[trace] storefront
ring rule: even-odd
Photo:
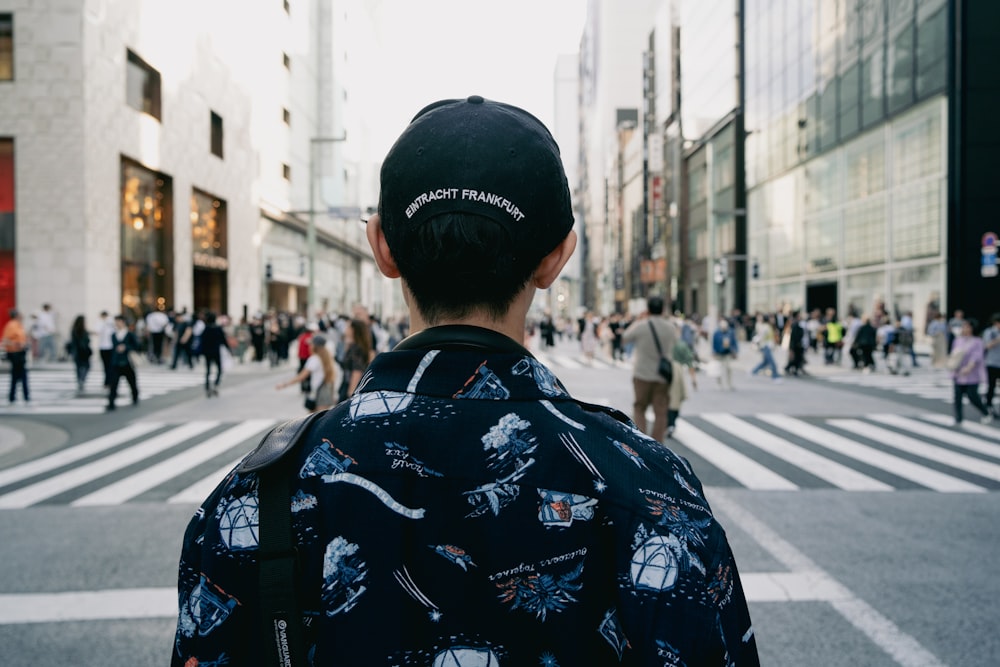
[[[135,321],[151,310],[162,310],[174,306],[172,179],[167,175],[150,170],[135,161],[123,157],[121,161],[121,285],[122,313]]]
[[[199,311],[205,310],[220,314],[228,314],[228,282],[227,206],[224,200],[202,191],[193,189],[190,204],[194,301],[194,310]]]

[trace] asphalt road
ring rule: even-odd
[[[907,378],[879,373],[867,376],[811,363],[812,377],[774,381],[745,374],[755,360],[751,352],[737,363],[736,391],[722,391],[707,373],[697,374],[698,390],[691,388],[672,447],[690,460],[729,535],[747,591],[763,665],[993,665],[1000,650],[996,629],[999,583],[990,570],[1000,546],[1000,427],[978,425],[967,407],[967,425],[959,431],[950,426],[950,385],[944,372],[920,368]],[[140,369],[141,403],[107,414],[87,407],[95,401],[59,392],[61,369],[33,371],[37,407],[30,410],[0,409],[0,592],[0,664],[11,667],[59,665],[132,666],[167,664],[174,627],[176,565],[183,529],[205,491],[273,423],[302,414],[301,398],[293,387],[278,393],[273,385],[293,375],[294,368],[238,367],[224,382],[220,398],[205,399],[198,371]],[[538,352],[576,397],[632,411],[628,363],[583,359],[574,342]]]

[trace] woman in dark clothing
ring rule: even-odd
[[[205,316],[205,330],[201,333],[200,344],[201,353],[204,357],[206,366],[205,383],[205,389],[207,397],[218,396],[218,387],[222,378],[221,352],[223,348],[231,352],[224,330],[217,323],[216,315],[209,311]],[[216,374],[214,384],[209,381],[213,364],[216,368]]]
[[[367,323],[358,319],[353,319],[346,329],[344,338],[345,348],[341,364],[343,371],[343,379],[340,386],[339,400],[343,401],[354,393],[365,370],[375,355],[372,346],[372,335]]]
[[[92,355],[92,350],[90,340],[90,333],[86,330],[84,315],[78,315],[75,319],[70,332],[70,353],[75,365],[78,389],[78,393],[83,392],[85,383],[90,369],[90,359]]]

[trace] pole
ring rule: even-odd
[[[314,137],[310,139],[309,162],[309,203],[307,232],[308,282],[306,310],[305,314],[308,319],[316,304],[315,269],[316,254],[315,189],[316,164],[315,151],[315,145],[319,143],[334,143],[346,141],[346,131],[341,137]]]

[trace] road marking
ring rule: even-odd
[[[90,621],[99,620],[167,618],[177,616],[177,590],[172,588],[138,588],[95,591],[44,593],[8,594],[0,595],[0,625],[70,621]]]
[[[839,488],[852,491],[893,491],[892,486],[803,448],[734,416],[721,413],[708,413],[699,416],[710,420],[712,424],[777,457],[782,459]]]
[[[61,467],[106,450],[124,442],[141,436],[154,430],[161,428],[163,424],[156,422],[136,423],[94,439],[44,457],[0,471],[0,487]]]
[[[911,437],[855,420],[843,419],[829,420],[831,425],[877,441],[885,445],[896,448],[933,461],[986,478],[1000,481],[1000,465],[931,445]]]
[[[710,503],[717,513],[725,514],[732,525],[737,525],[764,549],[796,575],[785,578],[774,576],[772,588],[756,591],[756,595],[770,594],[778,597],[778,601],[802,594],[802,588],[814,585],[817,591],[837,612],[903,667],[945,667],[940,660],[870,605],[852,594],[849,590],[822,570],[807,556],[781,537],[772,529],[734,500],[722,489],[714,488],[710,490]],[[787,591],[787,598],[779,597],[781,592],[773,589],[782,583],[796,585]],[[762,586],[767,582],[755,581],[754,574],[749,574],[751,585]],[[749,603],[770,601],[751,598],[748,594]]]
[[[46,593],[0,594],[0,625],[35,623],[154,618],[175,618],[178,612],[176,588],[165,587]],[[823,572],[764,572],[740,574],[748,601],[755,602],[829,601],[848,598],[850,594]]]
[[[675,438],[685,446],[749,489],[760,490],[797,490],[799,487],[790,481],[698,429],[687,422],[679,421],[676,427]]]
[[[235,446],[260,433],[274,424],[275,420],[260,419],[243,422],[212,437],[207,440],[172,457],[78,499],[71,503],[72,506],[116,505],[123,503],[156,486],[171,479],[181,473],[220,455]]]
[[[930,414],[932,415],[921,415],[921,419],[951,427],[951,429],[960,428],[964,431],[972,433],[977,433],[984,437],[996,440],[1000,440],[1000,430],[994,426],[983,425],[963,420],[962,427],[955,427],[953,418],[942,415]],[[951,435],[961,435],[953,430],[946,430]]]
[[[819,428],[801,420],[777,414],[763,414],[758,417],[764,421],[839,453],[887,471],[894,475],[940,492],[957,493],[986,492],[985,488],[939,472],[874,448],[856,442],[832,432]]]
[[[995,443],[985,441],[981,438],[951,429],[937,427],[895,415],[887,414],[868,415],[868,418],[925,436],[933,437],[935,439],[987,456],[1000,459],[1000,447]],[[993,434],[983,433],[986,437],[1000,438],[1000,431],[981,425],[970,424],[969,426],[977,426],[986,431],[993,430]]]
[[[163,433],[139,444],[93,462],[0,496],[0,509],[19,509],[24,508],[68,490],[82,485],[170,448],[186,440],[217,426],[219,422],[211,421],[195,421]]]
[[[200,480],[167,500],[168,504],[191,504],[200,505],[215,489],[219,484],[245,457],[237,459]]]

